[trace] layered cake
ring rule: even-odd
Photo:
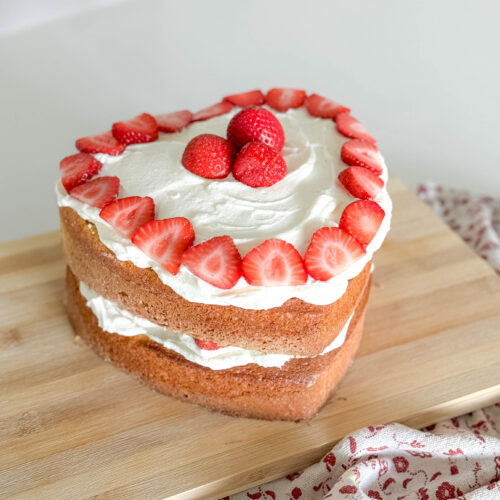
[[[76,333],[104,358],[162,393],[236,416],[300,421],[315,416],[347,369],[360,343],[369,291],[373,256],[382,244],[390,226],[391,201],[386,188],[387,170],[375,141],[348,108],[319,95],[296,89],[273,89],[265,94],[258,90],[228,96],[218,103],[195,113],[185,110],[157,115],[144,114],[112,125],[111,131],[76,140],[78,152],[60,161],[61,178],[56,187],[64,249],[67,261],[66,298],[68,317]]]

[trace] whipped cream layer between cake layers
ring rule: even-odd
[[[239,110],[190,125],[178,133],[162,134],[156,142],[128,146],[124,153],[118,156],[99,154],[94,156],[104,164],[98,176],[117,176],[120,180],[119,197],[134,196],[151,196],[155,202],[156,218],[187,217],[193,225],[195,233],[195,244],[216,236],[227,235],[232,237],[242,256],[267,239],[280,238],[292,244],[303,256],[314,232],[323,226],[337,226],[343,209],[356,199],[346,191],[337,178],[339,173],[347,167],[341,160],[341,147],[348,139],[337,132],[334,120],[311,117],[303,107],[282,113],[272,111],[281,123],[285,133],[285,145],[282,151],[289,171],[284,179],[270,187],[256,189],[237,181],[232,175],[220,180],[206,179],[193,174],[183,167],[181,161],[184,149],[192,138],[203,133],[211,133],[225,137],[229,121]],[[250,285],[242,277],[231,290],[219,289],[192,274],[184,265],[175,277],[148,257],[127,239],[122,237],[105,221],[99,217],[99,209],[80,202],[69,196],[59,180],[56,189],[59,206],[71,207],[82,217],[96,226],[100,240],[122,261],[129,261],[141,268],[152,268],[164,283],[185,299],[194,302],[217,305],[231,305],[248,309],[267,309],[280,306],[293,296],[311,304],[324,305],[333,303],[343,295],[350,279],[358,275],[382,244],[390,227],[392,203],[385,187],[376,200],[386,213],[377,233],[367,248],[365,255],[340,274],[327,281],[317,281],[309,277],[306,284],[298,286],[261,287]],[[387,182],[387,169],[380,155],[383,168],[382,179]]]
[[[97,319],[99,327],[106,332],[113,333],[128,337],[140,335],[145,335],[153,341],[179,354],[191,362],[207,367],[213,370],[222,370],[254,363],[262,367],[276,367],[280,368],[288,361],[298,356],[260,352],[233,346],[223,347],[216,350],[206,350],[200,348],[192,337],[156,324],[120,308],[113,302],[99,295],[88,287],[85,283],[80,282],[79,290]],[[354,312],[349,318],[343,328],[330,345],[326,347],[320,355],[325,354],[343,345]]]

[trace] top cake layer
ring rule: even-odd
[[[181,160],[184,149],[191,139],[199,134],[208,133],[224,136],[229,122],[240,109],[236,108],[229,113],[200,122],[193,123],[178,133],[161,134],[157,141],[145,144],[130,145],[120,156],[94,155],[104,165],[96,177],[115,176],[120,179],[119,197],[136,196],[149,196],[154,199],[157,219],[186,216],[193,224],[196,244],[215,236],[228,235],[232,237],[242,256],[267,239],[278,238],[293,244],[303,257],[314,232],[325,226],[337,226],[344,207],[356,199],[338,182],[338,174],[347,167],[341,160],[341,147],[348,139],[337,132],[334,120],[313,117],[303,108],[289,110],[283,113],[272,111],[283,127],[286,140],[282,153],[287,164],[288,172],[284,179],[272,186],[255,189],[237,181],[231,174],[223,179],[206,179],[193,174],[183,167]],[[305,285],[264,287],[249,285],[242,277],[232,289],[226,290],[215,287],[195,276],[183,265],[177,275],[170,274],[127,239],[122,237],[105,221],[99,217],[100,209],[80,202],[68,195],[62,184],[57,184],[58,205],[73,208],[81,217],[95,224],[101,241],[121,260],[128,261],[141,268],[151,267],[163,282],[184,298],[192,302],[221,305],[231,305],[248,309],[265,309],[279,306],[291,298],[296,297],[312,304],[322,305],[334,302],[340,298],[347,288],[348,280],[358,275],[382,243],[389,229],[391,214],[391,201],[385,186],[375,200],[385,210],[385,216],[377,233],[366,249],[366,254],[351,265],[347,270],[327,281],[317,281],[310,277]],[[381,157],[382,170],[381,178],[386,181],[388,172]]]

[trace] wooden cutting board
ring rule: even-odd
[[[62,304],[64,263],[57,231],[0,245],[0,496],[12,498],[217,498],[304,468],[319,459],[335,442],[358,427],[395,421],[418,427],[486,405],[500,398],[500,278],[398,181],[391,180],[390,188],[395,204],[393,228],[382,250],[377,254],[374,281],[362,344],[355,362],[326,407],[311,422],[298,424],[231,418],[156,394],[96,356],[89,348],[75,341]]]

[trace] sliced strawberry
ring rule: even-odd
[[[115,139],[110,131],[99,135],[80,138],[75,141],[76,148],[83,153],[95,154],[100,153],[107,154],[113,156],[119,155],[126,149],[126,144],[124,144]]]
[[[62,175],[61,181],[66,190],[69,192],[75,187],[85,182],[99,172],[102,167],[102,163],[89,154],[83,153],[78,153],[64,158],[60,163],[60,168]]]
[[[223,101],[203,109],[194,114],[191,121],[200,121],[228,113],[233,107],[232,103],[225,101]]]
[[[283,88],[273,88],[267,92],[266,99],[266,104],[278,111],[283,112],[291,108],[297,108],[303,105],[306,98],[306,93],[304,90]]]
[[[180,267],[183,252],[193,243],[195,235],[192,225],[188,219],[181,217],[159,220],[151,220],[139,228],[132,237],[132,243],[142,250],[144,253],[157,262],[165,269],[172,274],[176,275]]]
[[[212,179],[218,179],[227,177],[231,170],[236,152],[233,145],[224,138],[211,134],[202,134],[195,137],[187,144],[182,157],[182,163],[185,168],[191,172],[202,177]]]
[[[198,339],[194,339],[199,348],[204,350],[208,350],[212,351],[213,350],[217,350],[221,348],[219,345],[212,341]]]
[[[338,132],[347,137],[353,139],[362,139],[372,143],[376,143],[376,140],[369,134],[364,126],[355,118],[348,113],[339,113],[335,119]]]
[[[280,181],[286,176],[287,170],[286,162],[280,154],[272,148],[261,143],[255,142],[249,142],[242,148],[235,161],[233,167],[233,174],[236,179],[245,184],[254,188],[270,186]]]
[[[340,274],[365,253],[361,245],[347,232],[337,227],[323,227],[314,233],[304,258],[305,266],[309,274],[315,279],[321,281],[326,281]]]
[[[383,220],[385,213],[383,209],[374,201],[363,200],[359,200],[350,204],[344,209],[339,222],[339,227],[343,229],[353,236],[364,248],[370,243],[377,232]]]
[[[233,117],[230,122],[227,129],[227,139],[238,149],[240,149],[249,142],[260,142],[280,152],[284,144],[284,132],[280,123],[273,113],[266,109],[253,107],[242,110]]]
[[[382,179],[366,168],[351,166],[341,172],[338,176],[339,180],[350,193],[354,196],[361,199],[375,199],[383,188],[384,184]]]
[[[344,143],[341,149],[341,158],[347,165],[364,167],[379,175],[383,172],[383,169],[378,149],[374,144],[360,139],[353,139]]]
[[[158,138],[158,126],[154,117],[147,113],[143,113],[130,120],[114,123],[112,127],[112,134],[118,141],[124,144],[148,143],[154,141]]]
[[[123,237],[129,238],[143,225],[154,218],[154,202],[152,198],[146,197],[133,196],[131,197],[121,198],[114,201],[103,208],[100,213],[100,217],[111,225]]]
[[[305,270],[303,261],[298,251],[291,244],[279,239],[271,239],[266,241],[249,252],[244,258],[242,264],[242,272],[245,279],[249,284],[257,286],[295,286],[304,284],[307,280],[307,274]]]
[[[242,107],[253,106],[258,106],[264,104],[264,97],[263,93],[259,90],[254,90],[243,93],[231,95],[224,97],[223,101],[227,101],[236,106]]]
[[[219,288],[226,289],[233,288],[241,276],[241,257],[232,239],[228,236],[219,236],[199,244],[188,249],[182,257],[182,263],[194,274],[205,281]]]
[[[158,127],[161,132],[170,133],[177,132],[181,130],[185,127],[192,121],[193,115],[189,110],[182,110],[176,112],[168,113],[157,115],[155,117]]]
[[[72,189],[69,194],[74,198],[83,203],[85,203],[95,207],[102,208],[112,202],[118,194],[120,181],[118,177],[100,177],[95,179],[91,180]]]
[[[322,118],[328,118],[335,119],[336,116],[341,113],[350,111],[350,109],[336,102],[321,96],[317,94],[310,94],[305,101],[306,108],[311,115]]]

